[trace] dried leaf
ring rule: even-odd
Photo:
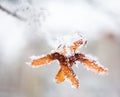
[[[61,51],[60,52],[56,52],[58,51],[49,54],[43,57],[36,59],[32,60],[32,66],[41,66],[45,64],[47,64],[55,60],[58,60],[61,68],[60,69],[57,74],[55,78],[56,82],[60,83],[64,81],[67,77],[69,79],[74,87],[78,88],[79,84],[79,83],[78,79],[77,79],[75,74],[71,67],[77,62],[75,61],[78,61],[82,63],[83,65],[89,69],[94,71],[98,73],[98,74],[103,73],[107,73],[108,70],[102,66],[100,66],[93,58],[92,60],[84,54],[80,53],[75,53],[76,49],[77,51],[79,47],[86,44],[87,42],[88,41],[84,41],[81,39],[72,43],[74,44],[70,46],[63,46],[61,45],[63,44],[59,45],[60,46],[56,49]],[[67,53],[68,53],[68,49],[70,49],[71,55],[68,56]],[[60,47],[62,47],[62,51],[61,49]],[[73,52],[74,50],[74,54]]]
[[[92,60],[87,57],[83,54],[82,53],[82,57],[78,60],[82,63],[83,63],[83,65],[89,69],[98,73],[99,74],[103,73],[107,73],[108,70],[102,66],[101,66],[98,64],[97,63],[95,60]],[[83,57],[83,55],[84,55],[84,56]]]
[[[41,58],[37,59],[34,59],[32,62],[32,66],[39,66],[50,63],[52,60],[53,62],[53,60],[50,55],[48,55]]]
[[[63,82],[65,79],[65,77],[63,73],[62,69],[60,69],[55,78],[55,81],[58,83]]]
[[[75,44],[69,47],[71,51],[71,52],[77,50],[83,43],[83,41],[81,40],[77,40],[79,41],[76,41],[72,44]]]
[[[78,79],[77,79],[75,74],[73,70],[71,69],[73,68],[71,68],[66,65],[61,64],[61,67],[63,72],[67,79],[68,78],[72,83],[72,85],[76,87],[77,89],[79,85],[79,83]]]

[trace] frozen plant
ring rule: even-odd
[[[49,63],[55,60],[57,60],[58,61],[60,65],[60,69],[57,74],[55,78],[55,80],[58,84],[59,83],[63,82],[66,78],[70,80],[73,86],[77,88],[79,87],[79,83],[78,79],[76,75],[71,67],[75,64],[76,64],[77,60],[79,62],[86,67],[91,70],[99,74],[103,74],[107,73],[108,69],[103,67],[103,66],[99,64],[100,63],[96,61],[98,60],[94,60],[94,59],[90,57],[85,54],[79,52],[79,50],[78,50],[81,46],[86,45],[87,41],[84,39],[83,39],[81,35],[77,34],[74,35],[76,36],[71,36],[71,40],[61,44],[61,42],[57,49],[48,54],[47,55],[35,58],[32,59],[31,64],[34,67],[39,67]]]

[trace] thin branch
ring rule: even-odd
[[[20,20],[25,21],[26,21],[26,19],[22,17],[11,11],[5,8],[1,5],[0,6],[0,10],[1,10],[14,17]]]

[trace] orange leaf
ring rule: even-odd
[[[55,78],[56,82],[58,82],[59,83],[64,81],[65,79],[62,69],[60,69]]]
[[[72,83],[72,85],[76,87],[77,89],[79,85],[78,79],[77,79],[75,74],[71,67],[69,67],[66,65],[61,64],[61,68],[64,74]]]
[[[50,63],[52,60],[53,62],[53,60],[50,55],[48,55],[46,56],[38,59],[34,59],[32,62],[32,66],[41,66],[41,65]]]

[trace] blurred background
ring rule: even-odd
[[[0,0],[0,97],[74,97],[120,97],[120,62],[120,4],[120,0]],[[48,53],[55,48],[57,37],[61,37],[67,35],[74,34],[72,33],[78,32],[84,35],[88,41],[87,47],[83,47],[80,51],[90,55],[95,56],[99,59],[100,63],[109,69],[108,75],[98,75],[86,70],[80,63],[77,69],[74,65],[73,68],[79,79],[80,87],[77,89],[72,88],[71,85],[68,81],[58,84],[54,80],[54,78],[59,69],[59,65],[55,62],[45,66],[38,68],[33,68],[27,65],[26,62],[29,62],[31,56],[36,55],[36,56]]]

